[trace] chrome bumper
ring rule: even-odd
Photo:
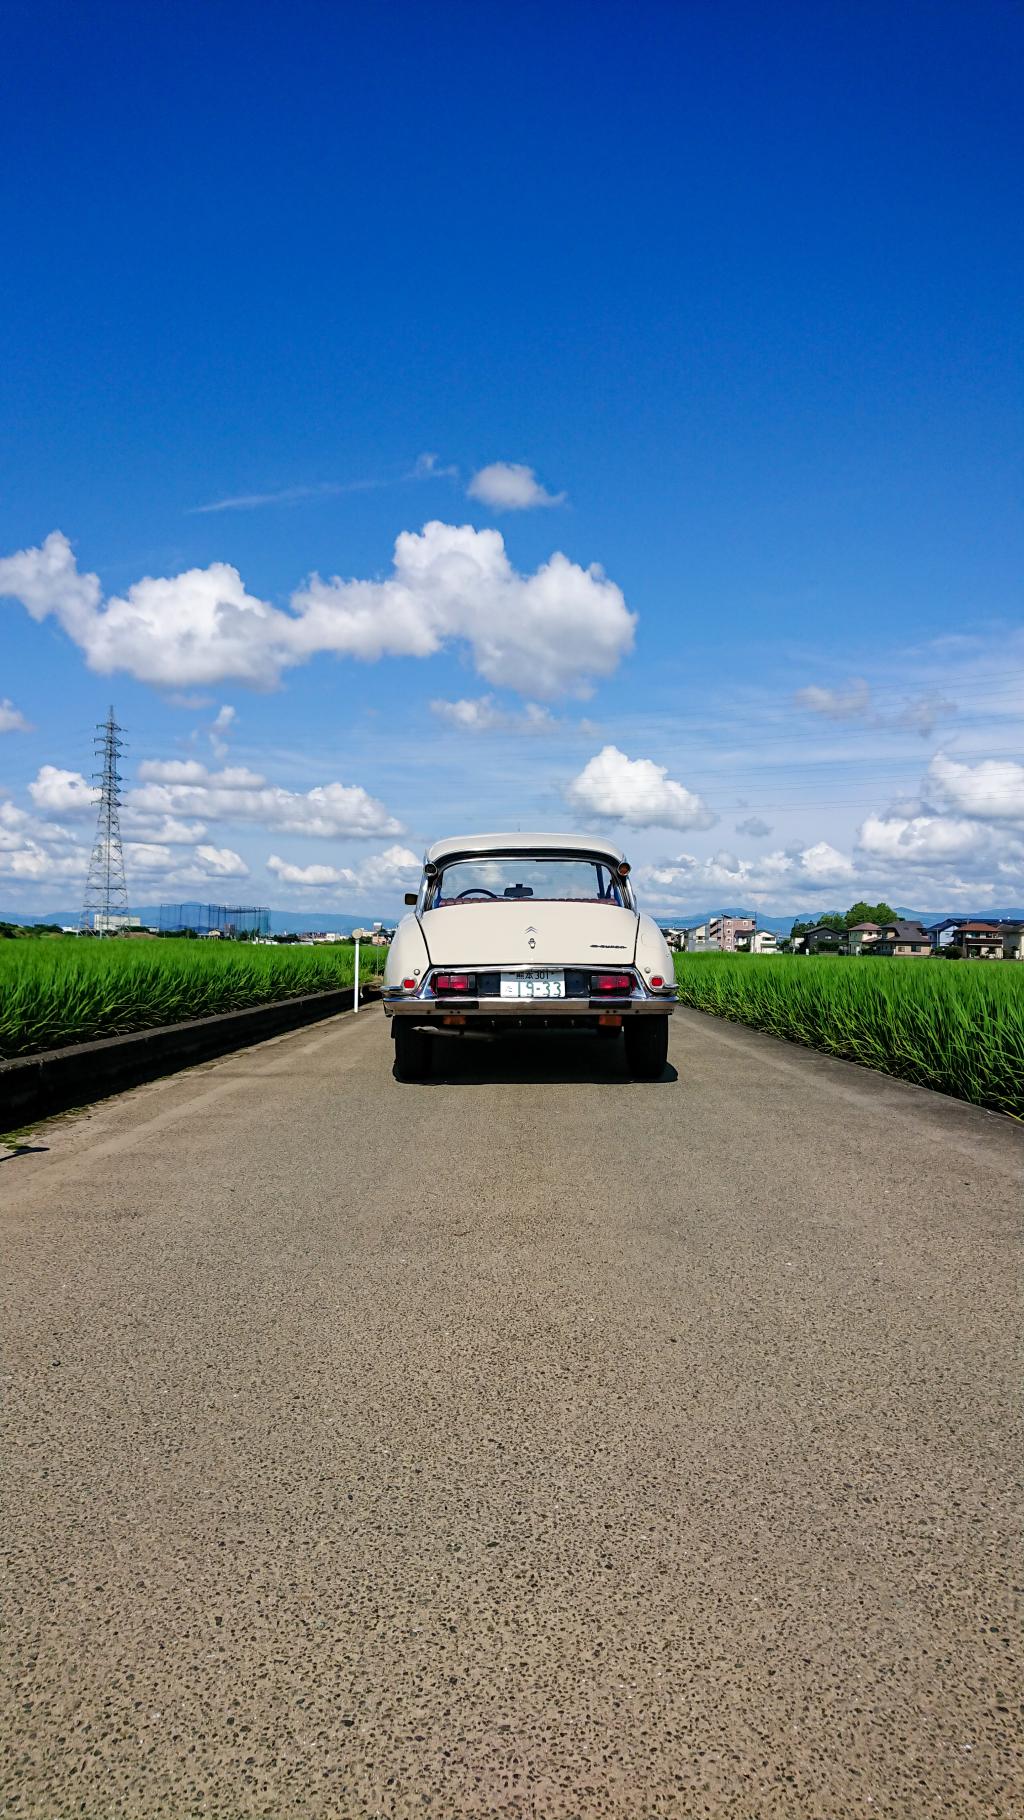
[[[420,1023],[441,1022],[453,1016],[487,1019],[506,1017],[517,1020],[530,1017],[595,1019],[602,1015],[629,1017],[671,1014],[676,1002],[675,988],[669,991],[651,993],[647,996],[544,999],[472,998],[453,995],[446,998],[421,998],[415,993],[384,994],[383,1001],[385,1016],[411,1018]]]

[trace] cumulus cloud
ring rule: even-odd
[[[932,760],[928,774],[929,785],[949,807],[982,821],[1024,822],[1024,765],[1010,760],[986,760],[972,766],[938,753]]]
[[[986,833],[977,822],[967,819],[918,814],[912,817],[888,816],[868,816],[859,830],[859,846],[865,855],[897,863],[913,865],[981,857],[982,851],[988,844]]]
[[[230,678],[257,688],[273,687],[287,669],[325,653],[372,662],[388,656],[430,657],[450,644],[467,644],[477,671],[490,683],[548,699],[562,693],[585,695],[595,678],[609,675],[632,646],[635,623],[619,589],[596,564],[584,569],[557,551],[533,573],[522,574],[510,564],[500,532],[431,522],[420,533],[402,532],[396,540],[392,573],[381,581],[312,578],[293,594],[287,612],[248,593],[237,570],[223,562],[168,578],[146,577],[104,602],[98,576],[79,573],[69,541],[55,530],[41,546],[0,560],[0,595],[18,599],[37,621],[53,615],[100,674],[123,670],[145,682],[168,687],[208,685]]]
[[[710,827],[716,819],[700,797],[667,776],[667,768],[647,759],[631,759],[614,745],[606,745],[567,786],[566,795],[570,807],[584,817],[618,820],[637,828],[660,826],[685,830]]]
[[[359,868],[337,867],[321,864],[302,865],[290,863],[274,853],[267,858],[267,870],[275,875],[282,883],[317,888],[341,886],[352,892],[392,891],[416,882],[420,874],[420,861],[410,849],[394,845],[370,857]]]
[[[521,712],[512,712],[501,707],[490,694],[476,698],[451,700],[435,699],[430,702],[431,711],[439,718],[462,731],[473,733],[500,732],[535,734],[551,731],[558,724],[549,709],[537,703],[526,702]]]
[[[507,462],[495,462],[479,470],[472,476],[467,489],[468,494],[497,511],[504,511],[556,506],[564,503],[566,496],[564,492],[556,494],[549,493],[537,479],[534,470],[527,465]]]
[[[363,838],[402,833],[402,824],[360,786],[331,782],[302,793],[268,783],[263,776],[244,767],[229,767],[213,772],[197,760],[143,761],[138,768],[139,785],[126,794],[126,805],[134,814],[165,815],[178,819],[194,816],[206,822],[223,821],[258,824],[265,828],[324,838],[354,837]]]
[[[201,844],[196,847],[195,854],[196,865],[209,877],[245,877],[249,875],[249,867],[238,853],[227,847],[217,847],[207,844]]]
[[[44,764],[27,788],[35,808],[44,815],[94,815],[100,795],[99,788],[88,782],[81,773]]]
[[[772,827],[757,816],[751,816],[735,824],[736,832],[747,835],[751,838],[767,838],[772,832]]]
[[[0,702],[0,733],[16,731],[30,731],[30,724],[22,713],[17,709],[9,698],[2,698]]]
[[[796,892],[820,893],[824,887],[845,885],[855,876],[852,858],[823,841],[802,849],[779,850],[755,859],[744,859],[724,850],[706,858],[684,853],[656,864],[637,867],[634,876],[640,891],[663,905],[696,905],[700,897],[708,895],[734,905],[785,900],[792,904]]]

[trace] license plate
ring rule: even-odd
[[[500,975],[500,996],[504,999],[559,999],[565,996],[564,974],[560,971],[532,970],[527,972]]]

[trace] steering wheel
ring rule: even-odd
[[[497,902],[497,894],[482,886],[469,887],[457,894],[454,901],[458,902],[477,895]]]

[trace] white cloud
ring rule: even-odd
[[[215,757],[221,762],[227,755],[229,749],[226,736],[231,729],[236,719],[236,709],[228,704],[222,704],[208,731],[209,741]]]
[[[467,489],[468,494],[486,504],[496,511],[504,511],[556,506],[564,503],[566,496],[564,492],[557,494],[549,493],[537,479],[533,468],[523,464],[496,462],[482,468],[472,476]]]
[[[100,795],[99,788],[89,783],[81,773],[45,764],[28,787],[29,794],[37,810],[44,815],[94,815]]]
[[[23,714],[17,709],[9,698],[3,698],[0,702],[0,733],[19,731],[27,732],[31,730],[29,723]]]
[[[267,869],[283,883],[318,888],[342,886],[353,892],[389,891],[418,882],[421,868],[420,861],[410,849],[395,845],[376,855],[370,855],[359,869],[313,864],[304,866],[291,863],[272,853],[267,860]]]
[[[268,783],[264,777],[242,766],[210,771],[197,760],[166,761],[143,761],[138,768],[139,785],[127,792],[126,805],[134,814],[167,815],[177,819],[196,815],[204,821],[251,822],[265,828],[325,838],[351,836],[360,838],[402,833],[401,823],[361,787],[334,782],[301,793]]]
[[[512,712],[501,707],[490,694],[476,698],[451,700],[435,699],[430,702],[431,711],[439,718],[460,730],[473,733],[500,732],[531,734],[549,732],[558,724],[548,708],[533,702],[526,702],[521,712]]]
[[[310,485],[295,485],[274,491],[231,496],[190,508],[191,515],[202,515],[234,510],[255,510],[266,506],[295,504],[311,498],[326,497],[353,490],[360,490],[359,483],[319,483]]]
[[[561,693],[585,694],[593,678],[609,675],[632,646],[635,622],[618,587],[594,564],[585,570],[558,551],[531,574],[520,574],[510,564],[500,532],[431,522],[420,533],[402,532],[396,540],[393,573],[381,582],[312,578],[292,595],[288,612],[248,594],[237,570],[223,562],[168,578],[144,578],[104,603],[98,577],[79,574],[68,539],[54,531],[40,547],[0,560],[0,594],[19,599],[37,621],[52,614],[83,652],[90,667],[105,674],[122,669],[142,681],[163,686],[209,685],[230,677],[261,689],[275,685],[285,670],[325,652],[372,662],[387,656],[430,657],[452,642],[467,642],[477,671],[493,684],[548,698]]]
[[[930,736],[938,720],[957,713],[957,704],[934,690],[920,697],[907,699],[899,709],[884,712],[875,705],[869,684],[865,678],[853,678],[840,690],[814,684],[798,690],[793,699],[798,706],[836,722],[860,721],[875,728],[908,729],[926,737]]]
[[[606,745],[567,786],[566,795],[570,806],[582,816],[620,820],[635,828],[662,826],[685,830],[710,827],[716,819],[699,796],[667,776],[667,768],[647,759],[633,760],[613,745]]]
[[[809,686],[797,691],[793,699],[799,706],[830,719],[840,721],[864,717],[869,713],[871,706],[870,686],[864,678],[851,679],[844,692],[816,685]]]
[[[951,808],[981,820],[1024,822],[1024,765],[1010,760],[987,760],[972,766],[958,762],[938,752],[929,766],[928,782]]]
[[[685,905],[692,909],[707,908],[716,901],[734,907],[783,901],[788,909],[798,903],[800,893],[820,896],[824,887],[848,885],[855,875],[851,858],[823,841],[802,849],[780,850],[756,859],[743,859],[725,850],[705,858],[685,853],[656,864],[637,867],[634,875],[639,891],[653,902],[668,906]]]
[[[974,821],[931,815],[918,815],[913,817],[887,816],[868,816],[859,830],[859,846],[864,854],[873,858],[911,865],[981,857],[988,844],[987,832]]]
[[[206,844],[200,844],[195,851],[195,859],[198,866],[206,875],[213,877],[245,877],[249,875],[249,867],[238,853],[227,847],[216,847]]]
[[[424,452],[417,456],[413,468],[407,478],[416,480],[444,478],[457,479],[459,474],[458,467],[453,464],[439,465],[439,456],[434,452]]]

